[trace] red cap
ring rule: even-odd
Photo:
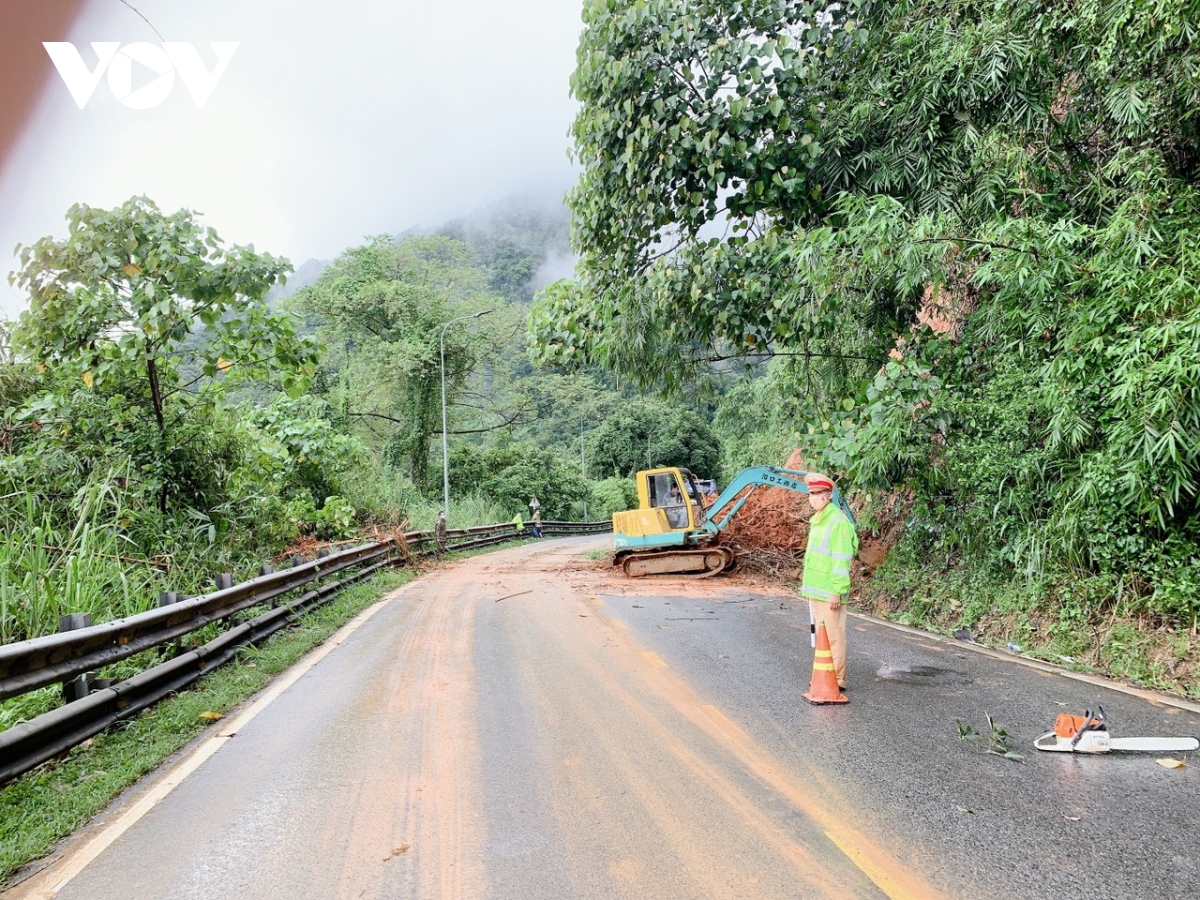
[[[815,473],[811,473],[806,476],[805,480],[810,492],[817,491],[833,491],[833,483],[827,476]]]

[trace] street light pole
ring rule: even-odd
[[[448,321],[442,326],[439,337],[439,347],[441,378],[441,401],[443,458],[444,510],[449,517],[449,495],[447,419],[445,376],[444,341],[446,331],[449,326],[457,322],[478,318],[493,311],[489,309],[469,315],[457,317]]]
[[[586,462],[584,446],[584,419],[581,414],[580,435],[581,471],[581,476],[586,483]],[[588,505],[586,499],[583,502],[583,507],[585,523],[588,522]]]

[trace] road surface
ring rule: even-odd
[[[1038,753],[1028,746],[1059,714],[1103,702],[1117,735],[1197,735],[1197,714],[984,654],[962,645],[860,618],[850,621],[849,705],[813,708],[801,699],[810,676],[807,611],[788,592],[741,580],[624,579],[582,553],[605,542],[582,538],[531,544],[446,565],[393,594],[240,717],[232,714],[175,767],[135,790],[39,873],[9,892],[13,898],[56,896],[68,900],[227,898],[492,898],[496,900],[917,898],[1194,898],[1200,896],[1200,779],[1195,768],[1165,769],[1150,756],[1088,757]],[[989,712],[1026,759],[1011,761],[959,740],[956,717],[985,732]]]

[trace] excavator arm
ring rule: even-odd
[[[756,466],[743,469],[725,489],[708,509],[704,529],[715,534],[725,529],[731,520],[745,504],[755,489],[766,486],[783,488],[807,494],[808,488],[804,480],[808,472],[768,466]],[[841,494],[835,486],[831,499],[846,515],[851,523],[855,524],[854,516]]]

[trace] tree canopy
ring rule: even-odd
[[[291,268],[289,263],[245,246],[225,247],[214,230],[201,225],[187,209],[166,216],[147,198],[134,198],[112,211],[76,204],[68,213],[68,237],[62,241],[48,237],[20,250],[21,267],[9,280],[29,292],[30,303],[13,334],[17,351],[40,365],[70,374],[28,414],[51,418],[68,400],[70,375],[103,396],[99,427],[135,430],[147,411],[156,432],[139,448],[148,458],[146,475],[159,486],[160,505],[164,511],[170,493],[193,478],[176,464],[191,432],[178,429],[187,420],[209,416],[214,399],[235,382],[274,380],[291,395],[302,394],[314,372],[319,349],[314,341],[297,333],[293,317],[270,310],[261,299]],[[96,405],[79,398],[72,419],[81,419],[83,407]]]
[[[430,438],[441,430],[441,338],[444,327],[454,318],[473,314],[496,306],[482,271],[474,267],[474,252],[462,242],[442,236],[413,236],[399,241],[380,235],[365,245],[347,250],[321,276],[315,284],[296,295],[296,305],[314,319],[331,350],[321,386],[349,417],[365,422],[386,445],[388,459],[400,465],[420,489],[429,486],[428,462]],[[445,329],[445,375],[454,416],[463,386],[479,358],[483,341],[477,330],[461,327]]]
[[[582,105],[573,130],[582,179],[571,195],[580,278],[545,291],[533,320],[539,362],[600,364],[644,384],[675,390],[717,358],[779,355],[772,393],[759,397],[779,428],[792,428],[809,453],[862,486],[919,485],[931,525],[951,554],[967,539],[954,522],[975,509],[993,547],[1010,562],[1038,571],[1049,556],[1089,571],[1153,570],[1158,584],[1185,584],[1157,563],[1164,538],[1192,547],[1200,536],[1200,401],[1195,356],[1200,318],[1195,237],[1200,226],[1200,21],[1190,0],[1092,0],[1056,5],[1034,0],[816,3],[752,0],[740,3],[600,0],[588,4],[572,89]],[[1186,567],[1189,551],[1175,548],[1171,557]],[[1004,407],[985,415],[985,397]]]

